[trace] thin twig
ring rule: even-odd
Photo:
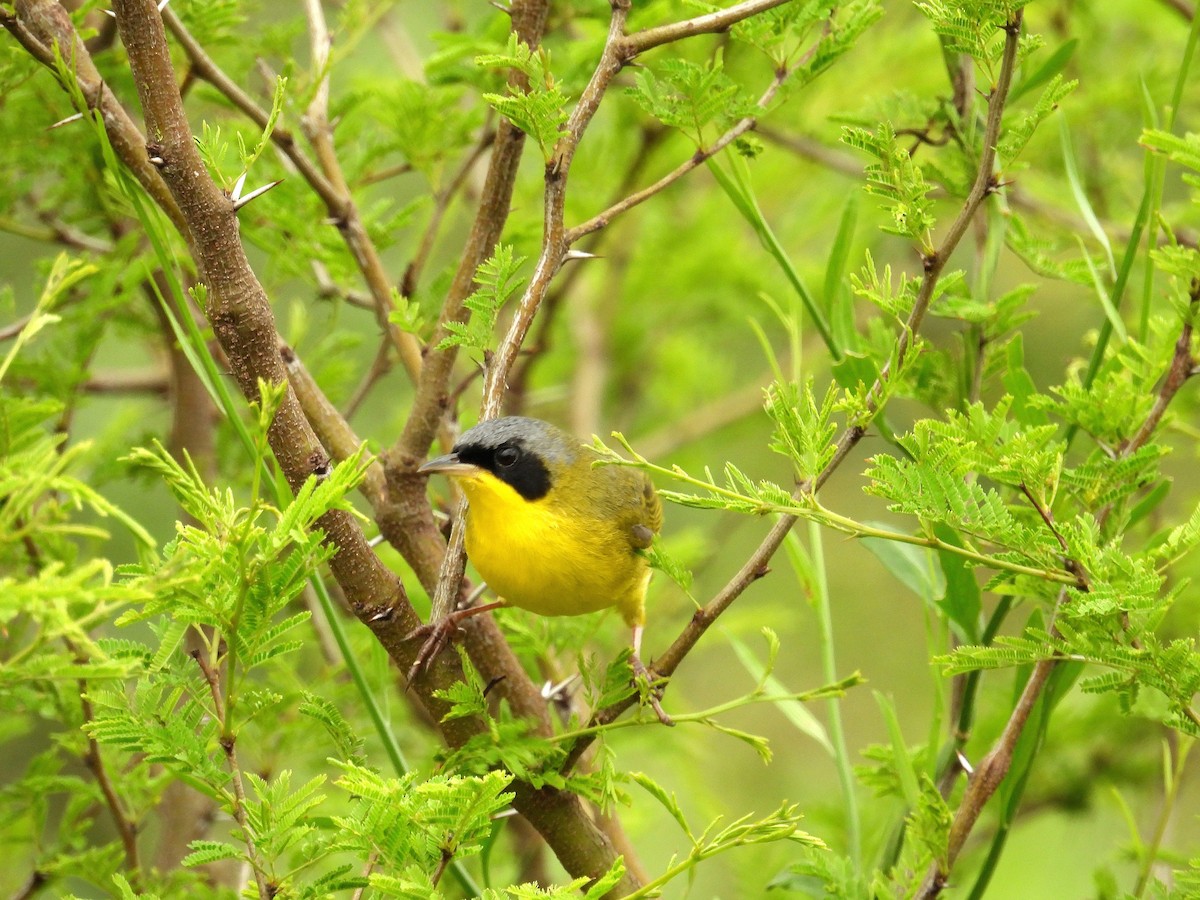
[[[649,186],[631,194],[584,222],[569,229],[566,233],[565,240],[568,245],[591,233],[607,226],[613,219],[648,200],[715,156],[744,134],[757,126],[758,115],[744,116],[720,136],[708,147],[699,149],[684,162]],[[788,69],[779,69],[770,84],[756,105],[763,111],[767,108],[790,73]]]
[[[1194,19],[1196,12],[1195,7],[1186,0],[1160,0],[1164,4],[1177,12],[1190,22]]]
[[[445,215],[454,198],[465,183],[471,171],[496,140],[496,131],[492,128],[485,128],[484,132],[442,189],[435,194],[433,210],[413,257],[406,268],[401,281],[400,294],[409,299],[416,294],[423,271],[431,253]]]
[[[478,208],[431,338],[420,381],[401,435],[389,452],[389,482],[399,496],[398,507],[419,505],[412,498],[424,497],[425,479],[416,475],[415,470],[444,426],[447,412],[453,410],[448,404],[447,392],[457,355],[457,346],[437,349],[450,334],[449,324],[466,322],[470,314],[463,302],[475,289],[475,275],[479,267],[493,252],[508,218],[517,175],[525,143],[525,134],[503,118],[497,128]],[[549,10],[548,0],[514,0],[509,9],[513,34],[532,49],[540,44]],[[509,74],[509,84],[519,90],[529,89],[524,73],[514,70]],[[401,527],[410,531],[415,523],[403,522]],[[429,560],[434,569],[438,561]]]
[[[29,225],[8,217],[0,217],[0,231],[47,243],[55,243],[73,249],[105,255],[113,250],[112,243],[88,234],[49,215],[42,215],[43,226]]]
[[[690,19],[643,30],[624,37],[620,51],[629,59],[648,50],[697,35],[724,32],[733,25],[753,16],[784,4],[791,0],[744,0],[744,2]]]
[[[255,844],[254,833],[250,825],[246,808],[247,802],[243,778],[236,751],[236,736],[230,729],[219,674],[206,660],[204,652],[195,649],[191,654],[206,679],[213,705],[214,714],[221,727],[220,744],[225,754],[230,773],[230,779],[233,791],[232,813],[242,832],[242,837],[246,845],[247,853],[261,900],[269,900],[275,894],[268,882]]]
[[[505,335],[496,351],[489,357],[486,369],[481,419],[495,418],[501,412],[508,376],[554,275],[561,265],[568,247],[563,220],[566,197],[565,189],[575,152],[610,83],[627,61],[621,54],[625,22],[629,12],[629,0],[614,0],[607,38],[599,60],[588,83],[571,113],[552,157],[546,166],[542,248],[533,273]],[[460,502],[440,570],[430,615],[431,622],[444,621],[453,610],[465,565],[465,545],[462,513],[466,507]]]
[[[86,766],[92,773],[101,791],[124,850],[126,867],[129,871],[131,883],[136,890],[140,880],[141,865],[137,840],[138,826],[128,815],[112,781],[100,751],[99,743],[89,734],[87,738],[87,750],[83,757]],[[78,683],[81,708],[85,729],[95,718],[95,712],[88,695],[87,681],[81,678]],[[77,655],[77,662],[86,663],[86,659]]]
[[[341,415],[348,421],[353,418],[358,409],[378,382],[392,370],[391,344],[386,338],[381,341],[371,365],[347,401]]]

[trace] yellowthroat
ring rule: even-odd
[[[662,525],[662,506],[650,480],[644,472],[617,466],[595,464],[600,455],[557,427],[535,418],[505,417],[483,422],[461,435],[451,453],[425,462],[417,472],[446,474],[459,482],[468,500],[465,541],[467,554],[482,578],[504,602],[546,616],[577,615],[615,606],[632,630],[632,666],[636,677],[650,680],[640,656],[645,595],[651,572],[641,551],[649,547]],[[650,702],[661,720],[671,723],[651,691]]]

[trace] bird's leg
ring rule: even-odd
[[[630,662],[634,675],[635,684],[640,681],[646,685],[645,697],[661,723],[667,726],[674,726],[674,722],[665,712],[660,703],[661,688],[655,687],[650,671],[642,661],[640,655],[643,626],[640,624],[633,626],[632,654]]]
[[[423,673],[451,640],[457,631],[461,622],[468,618],[505,605],[505,601],[500,599],[493,602],[454,610],[445,617],[419,627],[406,636],[406,641],[419,637],[425,639],[408,673],[407,678],[410,685],[414,678]],[[472,603],[480,595],[486,586],[481,584],[469,599]]]

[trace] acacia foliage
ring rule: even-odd
[[[1173,849],[1163,846],[1198,723],[1200,665],[1188,582],[1200,511],[1184,461],[1194,454],[1194,320],[1200,297],[1195,198],[1200,176],[1192,61],[1197,32],[1171,4],[1026,4],[1012,0],[933,0],[909,7],[793,0],[702,36],[654,43],[597,89],[609,33],[609,4],[554,4],[540,47],[518,39],[504,12],[358,2],[326,10],[335,39],[324,51],[317,21],[242,2],[174,2],[172,52],[207,175],[237,203],[261,185],[283,182],[239,209],[240,232],[286,342],[338,419],[357,428],[365,448],[335,446],[314,404],[304,408],[334,458],[293,494],[272,456],[271,426],[288,390],[261,382],[246,403],[227,386],[228,348],[213,345],[206,285],[164,206],[132,176],[63,48],[38,58],[21,29],[41,3],[0,4],[8,34],[0,45],[0,227],[8,233],[0,372],[0,700],[14,757],[1,795],[12,891],[153,896],[243,890],[265,895],[640,896],[685,875],[712,889],[846,895],[935,895],[946,878],[985,893],[1024,808],[1088,802],[1088,790],[1042,769],[1045,742],[1097,760],[1116,748],[1133,758],[1111,777],[1134,805],[1163,810],[1156,826],[1099,859],[1078,862],[1109,896],[1150,894],[1156,865],[1175,866],[1180,891],[1196,884],[1194,827]],[[318,519],[356,506],[368,534],[387,527],[379,482],[421,396],[401,369],[406,345],[448,360],[446,428],[475,414],[482,366],[507,408],[630,437],[618,459],[653,471],[666,499],[706,513],[677,527],[652,557],[679,587],[655,586],[652,624],[676,680],[666,697],[681,728],[652,736],[661,756],[623,740],[634,700],[625,656],[590,623],[502,616],[506,638],[528,673],[583,676],[547,735],[463,653],[464,678],[435,694],[444,723],[474,722],[470,737],[443,749],[368,632],[340,620]],[[839,607],[817,527],[861,538],[895,581],[923,599],[928,657],[938,668],[927,740],[915,745],[885,682],[869,722],[882,743],[849,748],[838,697],[861,681],[833,655]],[[770,742],[728,716],[764,701],[827,753],[840,786],[812,803],[838,809],[816,821],[787,799],[788,772],[744,803],[690,805],[669,788],[684,758],[728,755],[739,741],[770,762]],[[636,807],[628,859],[560,878],[506,859],[501,813],[527,789],[572,794],[612,816]],[[684,592],[720,617],[782,545],[788,561],[753,591],[814,599],[774,607],[763,658],[736,633],[698,632]],[[505,137],[502,119],[527,136],[526,158],[496,246],[465,252],[474,212],[496,198],[481,172]],[[701,568],[729,526],[720,511],[815,526],[749,549],[749,578]],[[137,95],[126,53],[95,3],[70,13],[109,92],[131,110]],[[819,631],[822,691],[785,688],[778,652],[805,630]],[[687,674],[711,645],[730,646],[753,687],[732,699]],[[179,790],[197,792],[217,823],[166,857]],[[989,813],[961,769],[995,748],[1011,758]],[[383,552],[423,612],[429,561],[395,538]],[[633,40],[685,15],[671,3],[636,5],[623,30]],[[780,466],[712,436],[734,421],[787,461]],[[532,329],[509,377],[490,378],[524,315]],[[857,474],[874,513],[854,515],[844,483]],[[957,858],[972,831],[989,851]],[[576,251],[551,240],[557,217]],[[250,92],[242,101],[206,64]],[[649,842],[669,824],[678,841]],[[471,290],[453,296],[464,265]],[[316,34],[315,59],[296,51]],[[681,776],[703,786],[700,763]]]

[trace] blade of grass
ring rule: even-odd
[[[837,669],[831,609],[821,531],[816,523],[810,522],[808,528],[810,554],[806,554],[803,545],[793,530],[785,539],[785,548],[794,571],[804,583],[804,571],[811,572],[810,589],[819,627],[823,676],[829,684],[837,680]],[[828,728],[845,809],[848,854],[854,865],[856,874],[862,874],[862,843],[861,818],[856,795],[852,762],[847,747],[841,712],[840,700],[835,697],[827,701]]]
[[[1110,276],[1114,276],[1116,270],[1113,252],[1110,241],[1099,220],[1089,200],[1081,179],[1066,116],[1058,116],[1060,140],[1065,171],[1073,196],[1083,218],[1092,234],[1103,249],[1107,258]]]
[[[744,163],[736,159],[732,160],[733,175],[726,171],[716,159],[709,159],[707,165],[717,182],[743,217],[757,234],[764,248],[777,263],[803,304],[804,308],[827,347],[832,359],[836,362],[842,358],[842,351],[834,339],[824,315],[812,295],[804,284],[794,266],[763,215],[754,197]]]

